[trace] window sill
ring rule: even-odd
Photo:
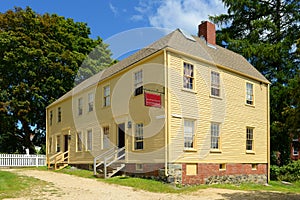
[[[140,152],[144,150],[145,149],[133,149],[133,152]]]
[[[223,98],[219,96],[215,96],[210,94],[209,97],[212,98],[222,100]]]
[[[197,92],[195,90],[183,88],[181,90],[185,92],[188,92],[193,94],[197,94]]]
[[[255,154],[255,151],[251,150],[246,150],[246,154]]]
[[[223,152],[219,149],[212,149],[211,148],[210,153],[221,153]]]
[[[250,107],[255,108],[255,105],[253,104],[249,104],[245,103],[245,107],[246,106]]]
[[[197,152],[197,150],[195,149],[184,149],[184,152]]]

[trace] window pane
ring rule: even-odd
[[[190,120],[184,120],[184,147],[185,149],[194,148],[194,121]]]
[[[220,96],[220,76],[218,72],[213,72],[212,70],[211,75],[211,95],[216,96]]]
[[[136,123],[135,130],[135,135],[134,140],[135,138],[135,142],[134,146],[135,150],[142,149],[143,149],[143,124],[141,123],[137,124]]]
[[[87,144],[86,147],[87,145],[87,150],[92,150],[92,130],[89,130],[87,133]]]
[[[105,88],[104,86],[104,106],[109,106],[110,104],[110,86],[106,86]]]
[[[246,150],[253,150],[253,128],[247,128],[246,131]]]
[[[252,105],[253,103],[253,84],[249,83],[246,83],[246,103]]]
[[[82,151],[82,134],[83,133],[79,132],[77,134],[77,151]]]
[[[89,93],[91,94],[88,94],[88,110],[89,112],[93,111],[94,98],[94,94],[93,93]]]
[[[194,72],[193,65],[185,63],[184,62],[183,77],[183,87],[189,89],[193,89],[194,85],[193,83],[194,81]]]

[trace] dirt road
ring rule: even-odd
[[[62,199],[66,200],[70,199],[75,200],[94,200],[98,199],[115,200],[129,200],[133,199],[138,200],[140,199],[145,200],[183,200],[185,199],[194,200],[198,199],[203,200],[215,200],[226,199],[230,200],[249,199],[283,199],[292,200],[300,199],[300,195],[278,193],[262,192],[248,192],[231,190],[210,188],[197,191],[188,195],[184,194],[165,194],[148,192],[127,187],[108,184],[92,179],[82,178],[70,175],[47,171],[29,170],[14,170],[13,172],[23,175],[33,177],[45,181],[49,183],[45,188],[33,188],[28,197],[27,196],[17,199],[23,199],[28,200],[35,199],[43,199],[56,200]]]

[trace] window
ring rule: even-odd
[[[295,140],[293,140],[292,144],[293,152],[293,156],[298,156],[299,154],[299,143],[297,139]]]
[[[58,107],[58,120],[56,121],[61,122],[61,107]]]
[[[253,84],[249,83],[246,83],[246,104],[251,105],[253,105],[254,102],[253,101],[254,97],[253,99]]]
[[[84,99],[80,98],[78,100],[78,114],[79,116],[82,115],[83,111],[83,100]]]
[[[53,119],[53,111],[51,109],[50,114],[50,123],[49,121],[50,125],[52,125]]]
[[[104,135],[109,135],[109,126],[105,126],[104,128],[103,126],[103,131]]]
[[[253,170],[257,170],[258,166],[258,164],[251,164],[252,171]]]
[[[226,164],[222,163],[223,164],[219,164],[219,170],[226,170]]]
[[[246,132],[246,150],[251,151],[253,150],[253,141],[254,143],[253,138],[253,128],[251,128],[247,127]]]
[[[105,86],[104,89],[104,96],[103,94],[104,98],[104,107],[110,106],[110,86]]]
[[[212,123],[211,126],[211,149],[219,149],[220,147],[220,140],[219,125],[218,123]]]
[[[184,120],[184,149],[194,149],[194,121],[192,120]]]
[[[135,136],[134,149],[137,150],[142,150],[143,148],[143,123],[138,123],[140,124],[136,124],[135,129]]]
[[[135,90],[134,95],[136,96],[142,94],[143,94],[143,71],[141,70],[137,72],[134,75],[134,88]]]
[[[77,151],[82,151],[82,133],[80,132],[77,133],[77,139],[76,137],[77,141]]]
[[[139,171],[143,171],[143,164],[136,164],[136,170]]]
[[[92,93],[88,94],[88,112],[89,112],[93,111],[94,103],[94,95],[95,94]]]
[[[50,137],[49,140],[49,153],[52,153],[52,137]]]
[[[103,129],[103,140],[102,149],[105,148],[109,148],[110,143],[109,136],[109,126],[104,126]]]
[[[194,72],[193,65],[186,63],[184,63],[183,81],[183,87],[187,89],[194,89]]]
[[[60,136],[57,136],[56,139],[56,152],[60,152]]]
[[[219,97],[220,95],[220,74],[217,72],[212,71],[211,74],[211,94],[212,96],[216,96]]]
[[[86,143],[86,147],[88,151],[91,151],[92,149],[92,130],[88,130],[87,132]]]

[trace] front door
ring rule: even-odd
[[[123,148],[125,145],[125,125],[123,122],[122,124],[118,124],[118,148]]]
[[[68,151],[68,148],[69,144],[68,146],[69,136],[68,135],[64,135],[64,152]],[[68,154],[65,154],[64,157],[65,157],[64,161],[67,161]]]
[[[64,152],[68,151],[68,135],[64,135]]]

